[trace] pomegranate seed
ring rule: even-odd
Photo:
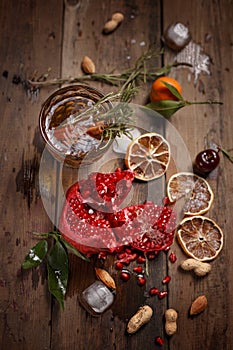
[[[122,270],[121,275],[120,273],[120,278],[124,281],[126,282],[127,281],[130,279],[130,272],[127,270]]]
[[[164,344],[164,340],[159,336],[158,335],[155,339],[155,342],[160,345],[162,346]]]
[[[149,291],[149,295],[152,296],[160,294],[159,293],[159,289],[154,287],[152,287]]]
[[[134,254],[130,254],[127,256],[127,260],[130,262],[133,261],[137,259],[138,255],[137,253],[132,253]]]
[[[127,254],[131,254],[132,252],[132,250],[128,248],[126,248],[125,251]]]
[[[118,248],[117,246],[115,250],[117,254],[118,253],[119,253],[123,251],[124,247],[125,246],[118,246]]]
[[[137,282],[138,280],[138,285],[142,286],[146,284],[146,278],[140,275],[139,277],[138,275]]]
[[[177,259],[176,254],[173,252],[171,252],[169,256],[169,259],[171,263],[175,263]]]
[[[155,258],[157,254],[153,253],[149,253],[148,255],[147,253],[147,258],[150,260],[156,259]]]
[[[171,277],[167,275],[167,276],[164,277],[162,281],[163,284],[166,284],[170,282],[171,278]]]
[[[126,254],[127,255],[124,251],[123,253],[118,254],[118,259],[122,260],[122,259],[126,258]]]
[[[133,271],[137,273],[142,273],[143,272],[143,268],[140,266],[138,266],[134,268]]]
[[[146,261],[146,259],[144,257],[140,256],[137,258],[137,262],[140,263],[145,263]]]
[[[168,197],[164,197],[163,200],[164,207],[165,206],[171,204],[171,203]]]
[[[168,246],[163,249],[164,253],[166,253],[170,250],[170,246]]]
[[[117,270],[122,270],[124,266],[125,265],[121,262],[116,262],[115,267]]]
[[[161,299],[162,299],[167,296],[168,292],[166,291],[160,291],[158,295],[158,298]]]

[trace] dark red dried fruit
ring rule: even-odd
[[[215,169],[218,165],[220,161],[220,158],[218,152],[213,149],[206,149],[197,154],[195,161],[194,168],[197,173],[204,174],[208,173]]]

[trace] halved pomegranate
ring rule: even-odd
[[[78,250],[86,254],[96,254],[102,252],[111,252],[115,251],[117,247],[128,245],[138,250],[146,252],[157,251],[165,249],[171,245],[173,241],[173,236],[176,223],[175,216],[172,210],[166,207],[156,205],[152,202],[127,207],[119,210],[118,206],[126,197],[129,192],[133,179],[133,172],[117,170],[115,173],[105,174],[96,173],[90,174],[87,180],[82,180],[78,183],[73,184],[67,192],[66,199],[60,219],[59,228],[64,239],[65,239]],[[97,190],[93,191],[95,185]]]

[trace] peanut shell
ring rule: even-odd
[[[138,310],[135,315],[132,316],[128,323],[127,328],[127,332],[130,334],[132,334],[136,332],[145,324],[149,322],[153,314],[153,311],[151,307],[147,305],[145,305],[138,309]]]

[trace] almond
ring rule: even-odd
[[[81,66],[83,71],[88,74],[92,74],[95,73],[95,65],[91,59],[87,56],[84,56],[82,62],[81,61]]]
[[[111,276],[106,270],[99,268],[95,268],[96,276],[110,289],[114,290],[116,289],[116,285],[114,280]]]
[[[192,303],[190,310],[190,315],[195,315],[200,313],[204,311],[207,306],[207,299],[205,295],[200,295],[202,296],[197,297]]]

